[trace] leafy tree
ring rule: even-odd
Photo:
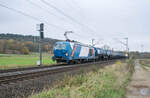
[[[3,52],[4,41],[2,40],[0,40],[0,53],[4,53]]]
[[[26,35],[10,34],[0,34],[0,53],[13,53],[18,54],[23,53],[25,52],[22,52],[24,48],[22,47],[26,47],[29,52],[38,52],[39,50],[39,37],[37,36],[33,36],[29,35],[25,36]],[[52,47],[53,47],[56,41],[57,41],[59,40],[48,38],[44,38],[43,41],[43,51],[48,52],[48,51],[52,51]]]
[[[48,45],[44,45],[43,49],[44,51],[48,51],[49,50],[49,46]]]
[[[33,42],[31,41],[26,41],[25,44],[26,48],[27,46],[29,50],[32,51],[33,51]]]

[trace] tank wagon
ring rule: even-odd
[[[60,42],[56,42],[56,44],[53,50],[53,55],[52,59],[58,62],[59,64],[59,62],[70,63],[78,63],[92,61],[104,60],[115,59],[124,58],[126,57],[123,52],[117,51],[115,51],[104,49],[91,46],[82,44],[82,43],[66,41],[58,41]]]

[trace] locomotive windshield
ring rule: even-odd
[[[55,49],[66,49],[66,45],[62,43],[58,43],[60,44],[56,44]]]

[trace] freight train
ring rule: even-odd
[[[58,62],[59,63],[63,62],[66,63],[79,63],[93,61],[105,60],[116,59],[125,58],[127,57],[124,52],[118,51],[113,51],[109,49],[98,48],[93,46],[85,45],[81,43],[77,42],[69,41],[58,41],[60,42],[56,42],[56,44],[53,50],[53,54],[54,56],[52,58],[53,60]]]

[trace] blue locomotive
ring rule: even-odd
[[[72,63],[78,63],[90,61],[111,59],[124,58],[125,58],[125,56],[123,52],[119,52],[106,49],[98,48],[91,46],[82,44],[77,42],[65,41],[58,41],[60,42],[56,42],[56,44],[53,50],[54,57],[53,55],[52,59],[58,62],[59,64],[59,62]]]
[[[56,44],[53,50],[54,56],[53,55],[53,60],[56,60],[58,62],[64,62],[68,63],[73,62],[80,62],[94,60],[95,58],[96,49],[94,47],[81,44],[81,43],[76,42],[60,41],[61,42],[56,42]]]

